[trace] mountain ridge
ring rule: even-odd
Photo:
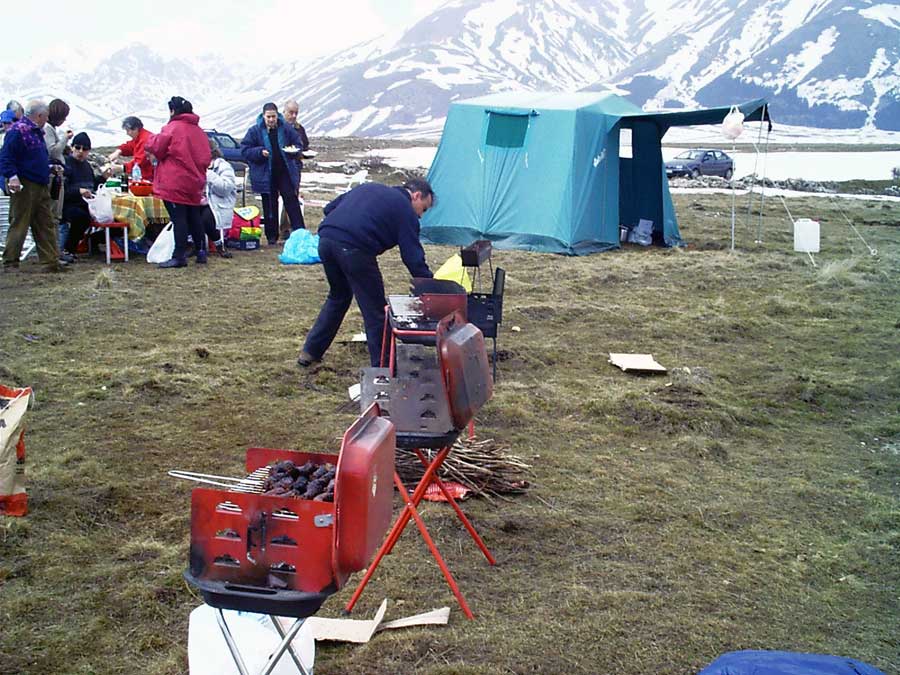
[[[306,130],[315,135],[413,136],[438,134],[452,101],[505,90],[612,90],[647,109],[719,106],[759,97],[768,98],[775,122],[819,128],[900,131],[900,5],[872,0],[771,0],[767,2],[698,0],[639,2],[627,6],[605,0],[452,0],[404,30],[370,40],[306,64],[288,62],[275,66],[237,68],[216,57],[192,60],[168,58],[141,44],[119,50],[82,73],[45,66],[18,80],[6,74],[0,86],[23,97],[56,95],[73,105],[71,123],[103,137],[120,137],[121,117],[137,113],[151,129],[165,124],[165,100],[175,92],[193,100],[206,125],[240,134],[254,121],[264,102],[297,98]]]

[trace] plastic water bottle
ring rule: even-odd
[[[142,178],[142,173],[139,165],[136,162],[133,166],[131,173],[131,178],[132,182],[139,182]]]

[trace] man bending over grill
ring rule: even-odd
[[[334,199],[324,209],[325,217],[318,229],[319,239],[318,251],[329,285],[328,295],[298,357],[298,365],[307,367],[321,360],[334,339],[353,298],[355,298],[363,317],[371,366],[380,366],[383,335],[384,308],[386,303],[383,280],[376,257],[394,246],[399,246],[402,260],[413,277],[433,277],[419,239],[419,218],[433,205],[435,197],[431,185],[424,179],[411,179],[398,188],[375,183],[364,183]]]

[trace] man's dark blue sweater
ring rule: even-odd
[[[7,180],[13,176],[46,186],[50,179],[48,150],[44,141],[44,133],[29,118],[23,118],[9,129],[5,135],[3,147],[0,151],[0,174]]]
[[[424,251],[419,240],[419,219],[412,206],[409,192],[401,187],[390,187],[376,183],[365,183],[334,199],[324,209],[325,217],[318,229],[319,236],[376,256],[395,246],[399,246],[402,260],[412,276],[431,278],[433,275],[426,263]]]

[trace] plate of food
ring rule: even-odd
[[[316,157],[318,153],[315,151],[310,150],[306,150],[302,152],[302,157],[305,159],[311,159]]]
[[[299,154],[301,152],[301,148],[293,145],[283,147],[283,150],[286,154],[293,155]]]

